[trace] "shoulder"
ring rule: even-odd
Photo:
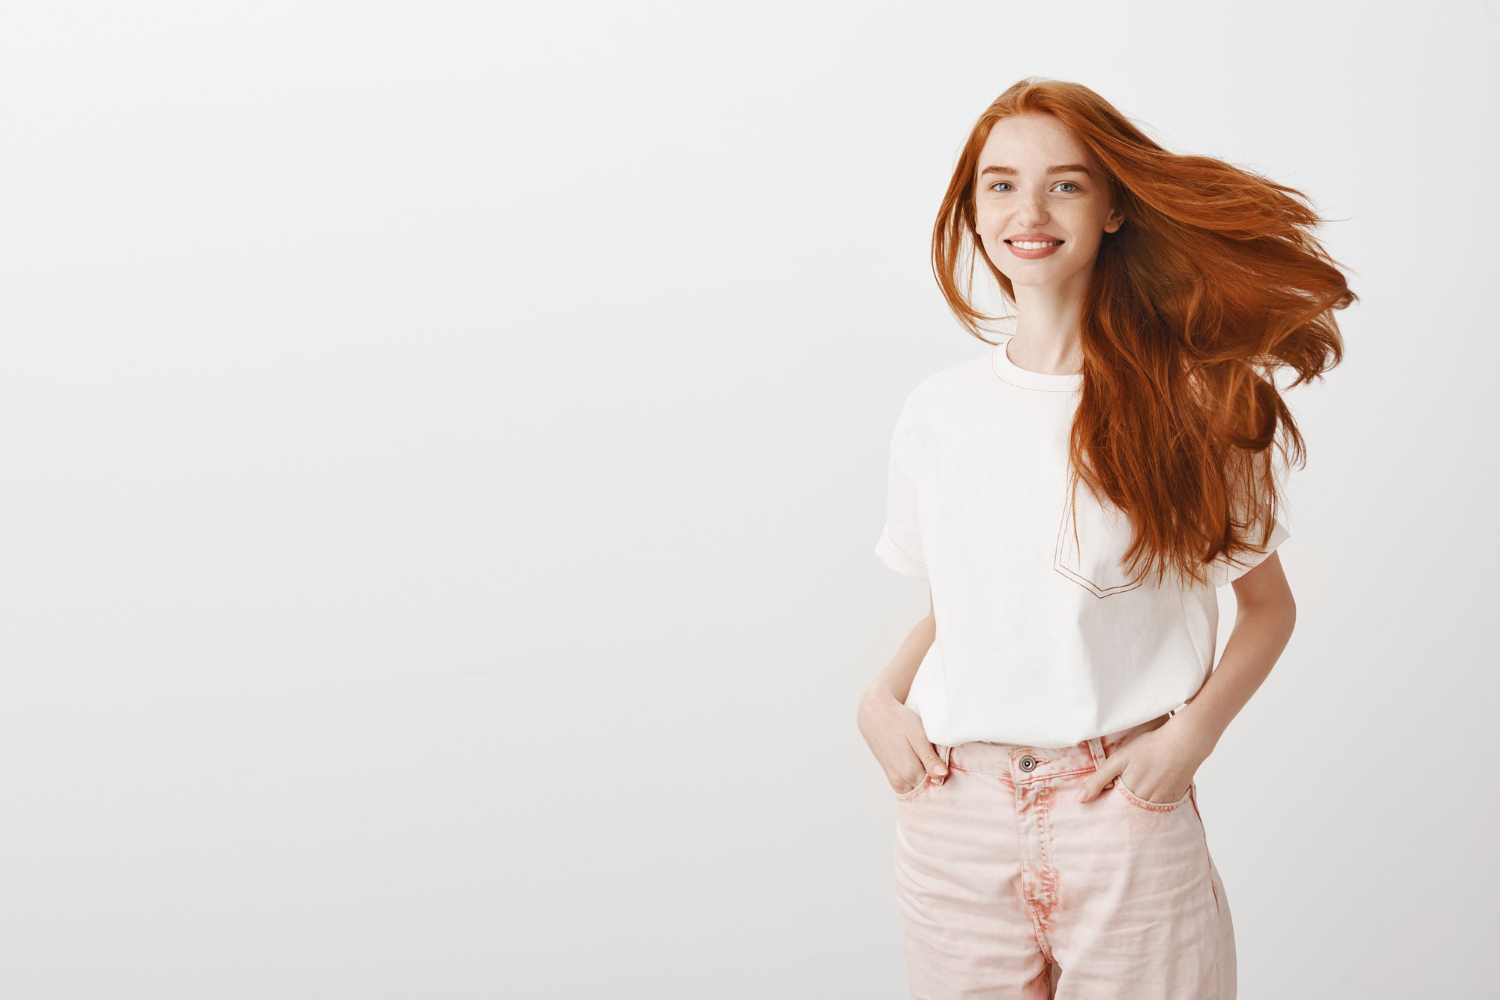
[[[958,399],[967,390],[975,386],[988,387],[988,383],[995,378],[992,368],[992,347],[987,347],[982,353],[963,361],[949,365],[926,376],[909,391],[904,402],[903,409],[913,416],[920,412],[928,412]]]

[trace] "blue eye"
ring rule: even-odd
[[[1009,186],[1009,182],[1000,181],[990,185],[990,189],[993,190],[1000,184],[1004,184]],[[1061,182],[1059,183],[1069,185],[1075,188],[1080,186],[1075,182]],[[1076,193],[1071,191],[1063,193]]]

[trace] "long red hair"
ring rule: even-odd
[[[1077,83],[1028,78],[1007,89],[980,115],[960,155],[933,230],[933,271],[950,307],[970,334],[989,344],[979,323],[1001,318],[978,313],[959,286],[959,268],[982,260],[1012,304],[1014,287],[982,251],[975,211],[978,157],[995,122],[1018,113],[1050,114],[1074,133],[1102,168],[1111,202],[1127,219],[1118,232],[1105,234],[1095,262],[1081,327],[1082,389],[1069,446],[1073,478],[1128,515],[1137,531],[1125,559],[1136,573],[1142,564],[1160,580],[1174,569],[1181,579],[1203,581],[1209,561],[1265,547],[1280,499],[1271,457],[1274,445],[1304,463],[1304,442],[1273,378],[1279,367],[1297,372],[1286,388],[1321,377],[1342,360],[1342,339],[1331,310],[1346,308],[1358,298],[1310,230],[1322,221],[1299,191],[1218,159],[1171,153],[1145,135],[1097,93]]]

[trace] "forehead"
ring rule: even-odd
[[[1025,171],[1044,172],[1049,166],[1074,163],[1092,167],[1096,164],[1087,149],[1069,129],[1056,119],[1047,115],[1025,114],[1002,119],[993,126],[982,148],[978,170],[988,165],[1001,164]]]

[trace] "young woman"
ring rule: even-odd
[[[1279,366],[1296,370],[1291,386],[1320,376],[1342,359],[1342,341],[1332,314],[1358,298],[1309,232],[1319,221],[1299,192],[1213,158],[1168,153],[1090,89],[1073,83],[1026,79],[1009,89],[982,114],[961,154],[934,230],[934,264],[944,296],[969,332],[992,348],[926,378],[907,396],[891,440],[887,520],[875,551],[895,571],[930,582],[930,610],[861,699],[858,726],[897,794],[895,883],[912,996],[934,999],[981,996],[1070,1000],[1234,1000],[1236,956],[1229,904],[1206,842],[1193,776],[1277,660],[1292,631],[1296,606],[1275,550],[1290,534],[1280,520],[1271,449],[1282,436],[1300,462],[1303,441],[1271,375]],[[956,280],[964,259],[983,260],[1016,311],[1014,334],[990,342]],[[1233,633],[1216,669],[1217,586],[1233,585],[1238,607]]]

